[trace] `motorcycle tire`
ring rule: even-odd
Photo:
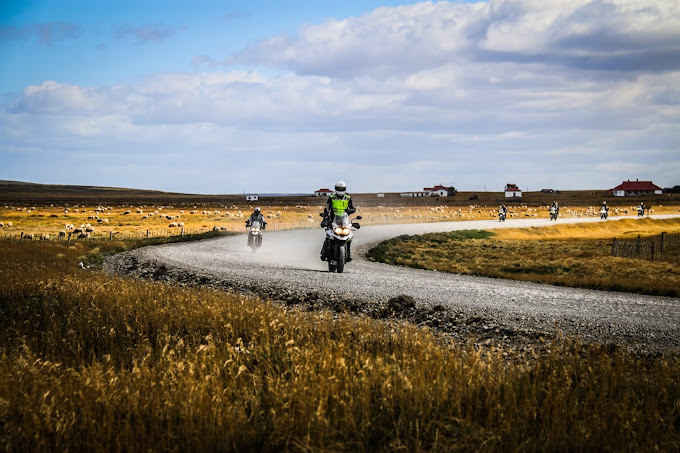
[[[337,260],[337,273],[342,273],[344,270],[345,261],[346,257],[346,247],[343,245],[338,247]]]

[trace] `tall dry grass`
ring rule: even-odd
[[[680,447],[680,360],[676,357],[640,359],[620,350],[587,346],[569,338],[555,341],[548,354],[523,363],[506,360],[502,350],[478,351],[467,345],[447,345],[431,332],[400,323],[295,311],[257,299],[204,289],[116,278],[78,269],[76,263],[103,252],[90,244],[0,243],[0,448],[7,451],[86,450],[275,451],[499,451],[648,450],[675,451]]]

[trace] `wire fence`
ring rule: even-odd
[[[676,264],[680,264],[680,234],[673,234],[661,233],[661,235],[643,238],[639,236],[635,239],[625,240],[613,238],[611,256],[633,258],[654,261],[662,261]]]

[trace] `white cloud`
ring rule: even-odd
[[[419,184],[452,183],[480,187],[522,178],[557,188],[610,186],[621,179],[620,172],[657,171],[674,184],[667,168],[677,168],[680,114],[680,3],[669,1],[648,2],[615,0],[573,1],[498,0],[473,4],[431,2],[392,8],[380,8],[364,16],[303,26],[298,36],[277,36],[255,44],[232,58],[230,62],[252,67],[271,66],[279,71],[235,70],[197,74],[154,74],[134,83],[107,87],[83,87],[51,81],[29,87],[5,109],[0,121],[6,127],[0,150],[45,148],[45,155],[68,155],[75,150],[133,160],[138,168],[146,168],[150,155],[182,169],[186,178],[200,174],[195,187],[188,183],[185,190],[226,192],[218,186],[220,168],[240,168],[239,175],[230,177],[231,190],[286,191],[315,190],[335,170],[352,172],[359,190],[408,190],[411,176]],[[263,176],[260,188],[251,186],[253,175]],[[203,55],[197,60],[214,62],[224,58]],[[659,162],[644,163],[644,153],[652,154]],[[662,60],[646,68],[650,55]],[[610,169],[613,173],[593,172],[593,168]]]

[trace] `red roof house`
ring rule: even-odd
[[[630,181],[626,181],[612,189],[614,196],[636,196],[650,194],[662,194],[662,189],[654,184],[650,181]]]
[[[505,197],[507,198],[518,197],[522,197],[522,191],[518,188],[516,184],[507,183],[505,189]]]
[[[315,196],[322,196],[327,197],[333,194],[333,191],[329,189],[325,188],[324,188],[316,191],[315,192]]]

